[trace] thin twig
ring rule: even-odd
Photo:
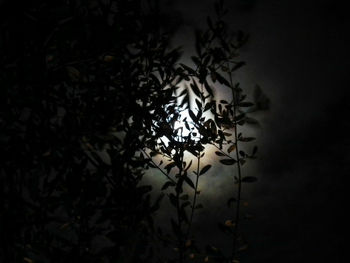
[[[173,183],[177,183],[165,172],[154,162],[152,158],[147,152],[142,149],[140,149],[149,159],[155,167],[156,168],[164,175]]]
[[[237,127],[237,123],[235,123],[234,128],[236,152],[237,163],[238,177],[238,189],[236,207],[235,225],[234,232],[233,244],[232,255],[232,261],[235,260],[238,235],[239,224],[240,214],[240,210],[241,192],[242,184],[241,180],[242,176],[241,173],[241,169],[239,157],[238,135],[237,132],[238,131]],[[228,73],[230,80],[230,84],[232,93],[233,101],[234,99],[233,108],[233,118],[235,122],[237,107],[238,101],[234,90],[233,88],[232,73],[230,72]]]
[[[182,263],[184,259],[184,246],[182,228],[182,221],[180,205],[180,188],[179,190],[176,186],[176,205],[178,221],[179,229],[178,237],[179,247],[179,263]],[[183,160],[183,156],[184,152],[182,148],[180,148],[180,167],[178,167],[179,169],[179,178],[181,178],[182,174]]]
[[[231,159],[235,159],[233,157],[227,154],[221,149],[216,145],[211,143],[211,145],[213,145],[215,147],[223,154],[227,157]]]
[[[192,204],[191,210],[191,214],[189,223],[186,236],[186,239],[188,239],[190,232],[193,220],[194,212],[196,204],[198,192],[198,185],[199,181],[200,165],[201,155],[201,151],[199,151],[197,158],[197,165],[196,178],[195,191]],[[203,84],[201,84],[201,104],[202,106],[200,110],[203,112],[203,96],[204,98],[203,89]],[[201,134],[200,133],[200,142],[202,138]]]

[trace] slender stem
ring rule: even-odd
[[[182,263],[184,260],[184,245],[182,229],[182,221],[180,203],[180,189],[177,189],[176,187],[176,204],[178,221],[179,229],[178,237],[179,247],[179,263]],[[179,169],[179,177],[180,179],[182,175],[183,161],[183,155],[184,153],[182,147],[180,150],[180,167],[178,167]]]
[[[237,164],[238,176],[238,189],[236,207],[235,221],[234,236],[233,240],[232,257],[232,261],[235,259],[236,253],[238,234],[239,227],[240,211],[241,194],[242,186],[241,178],[242,178],[240,162],[239,155],[238,134],[237,124],[235,121],[237,111],[237,107],[238,103],[236,94],[233,87],[232,74],[233,73],[229,72],[231,90],[234,103],[233,104],[233,110],[234,128],[235,140]]]
[[[165,172],[154,162],[152,158],[147,152],[142,149],[141,150],[150,160],[155,167],[164,175],[172,182],[175,183],[175,181]]]
[[[195,191],[192,204],[191,210],[191,214],[189,223],[186,236],[186,239],[188,239],[190,232],[193,220],[194,212],[196,204],[198,192],[198,185],[199,181],[200,165],[201,155],[201,151],[199,151],[197,158],[197,167],[196,176]],[[200,111],[203,112],[203,102],[204,104],[203,97],[204,97],[203,90],[203,84],[201,84],[201,106],[202,104]],[[200,134],[200,143],[202,138],[202,137]]]
[[[182,220],[180,214],[181,213],[180,206],[180,201],[179,199],[180,193],[181,192],[177,191],[176,196],[177,204],[176,202],[177,208],[177,213],[179,229],[178,237],[179,255],[179,263],[181,263],[183,262],[184,254],[182,232]]]
[[[237,126],[236,124],[234,129],[235,131],[236,151],[237,164],[238,176],[238,189],[236,206],[236,210],[235,225],[234,231],[233,250],[232,259],[236,258],[235,257],[236,250],[237,244],[238,232],[239,222],[240,212],[241,192],[242,184],[241,179],[242,175],[241,174],[241,170],[239,158],[238,140],[237,135]]]
[[[196,207],[196,203],[198,191],[199,176],[200,162],[201,156],[200,158],[201,152],[199,152],[197,159],[197,169],[196,174],[197,172],[196,178],[195,191],[192,204],[191,211],[190,219],[187,231],[186,238],[187,239],[188,239],[190,232],[193,220],[195,205]]]

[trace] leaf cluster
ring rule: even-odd
[[[194,259],[223,261],[227,259],[217,248],[210,246],[203,252],[197,247],[191,227],[195,212],[204,206],[198,202],[200,194],[198,187],[200,177],[208,175],[214,164],[204,164],[205,147],[210,145],[217,148],[216,154],[223,165],[243,165],[247,160],[256,158],[257,146],[249,154],[239,149],[239,143],[252,142],[254,138],[237,133],[237,127],[256,121],[248,116],[250,112],[268,108],[268,99],[257,87],[253,103],[248,101],[241,87],[231,79],[232,74],[246,63],[238,60],[238,50],[249,38],[241,31],[231,33],[223,19],[226,11],[221,0],[215,4],[217,19],[208,18],[206,30],[196,30],[196,54],[191,57],[192,64],[179,63],[181,52],[179,48],[170,48],[170,36],[161,23],[157,0],[143,1],[139,0],[81,1],[29,1],[21,12],[1,17],[0,25],[4,41],[0,41],[0,147],[3,152],[0,169],[0,198],[4,201],[0,213],[0,260],[7,262],[116,262],[165,262],[157,258],[159,245],[172,246],[178,255],[168,262],[183,262]],[[175,211],[169,223],[174,235],[165,235],[153,217],[165,196]],[[157,169],[167,178],[160,192],[152,191],[151,185],[142,185],[142,178],[148,168]],[[216,101],[216,84],[232,89],[232,99]],[[236,183],[257,181],[255,177],[245,176],[234,179]],[[16,10],[14,5],[7,5],[8,14]],[[188,152],[193,159],[183,158]],[[15,20],[25,21],[20,26]],[[182,117],[184,112],[188,112],[188,117]]]
[[[149,262],[154,252],[150,246],[150,237],[154,229],[153,214],[158,208],[162,195],[156,200],[151,199],[150,192],[152,187],[139,184],[149,161],[139,151],[154,136],[157,126],[155,116],[168,116],[168,105],[174,102],[175,63],[180,56],[179,49],[169,49],[169,35],[159,26],[155,27],[159,17],[153,9],[155,2],[151,1],[148,10],[139,0],[115,1],[37,1],[28,3],[14,17],[6,16],[1,18],[1,30],[5,41],[1,51],[0,79],[1,83],[0,144],[4,157],[1,161],[0,193],[4,204],[0,210],[1,226],[1,262],[20,262],[24,259],[31,262],[111,262],[117,259],[130,262]],[[7,5],[8,12],[15,11],[13,5]],[[17,19],[25,22],[19,26]]]

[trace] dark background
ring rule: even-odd
[[[247,262],[346,262],[345,248],[346,238],[345,231],[347,224],[346,180],[349,175],[349,123],[348,78],[348,10],[340,1],[235,0],[227,2],[230,12],[227,19],[232,29],[241,29],[250,34],[250,42],[241,50],[241,58],[247,62],[247,66],[238,73],[237,77],[248,90],[258,83],[264,90],[271,101],[270,110],[258,116],[262,126],[258,131],[259,158],[254,167],[259,180],[249,194],[251,202],[250,212],[256,216],[243,230],[249,242],[249,248],[242,261]],[[164,1],[163,9],[168,15],[169,21],[180,25],[174,43],[183,45],[185,49],[191,50],[193,28],[204,25],[206,16],[212,12],[212,1],[206,0],[176,1]],[[203,227],[202,237],[219,240],[219,236],[207,236],[208,230]],[[209,225],[220,217],[212,215],[205,222]],[[210,205],[215,206],[214,200]]]
[[[244,230],[250,243],[244,262],[345,262],[346,195],[346,180],[349,174],[349,103],[348,70],[349,62],[347,54],[348,40],[348,9],[339,1],[291,1],[237,0],[227,2],[230,11],[228,19],[232,29],[241,29],[250,34],[250,42],[242,50],[241,57],[248,65],[236,76],[248,90],[257,82],[271,99],[270,111],[258,116],[262,126],[258,133],[258,142],[261,157],[254,168],[260,180],[249,195],[252,205],[249,210],[257,216]],[[177,43],[185,44],[190,42],[190,34],[192,26],[199,27],[205,24],[205,16],[212,11],[211,1],[167,1],[165,10],[183,22],[178,32]],[[208,239],[212,239],[212,235],[207,235]]]

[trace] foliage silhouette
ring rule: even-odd
[[[232,73],[245,64],[236,60],[238,50],[248,39],[241,31],[230,35],[222,18],[225,12],[222,1],[215,3],[217,18],[215,22],[208,18],[208,29],[196,32],[196,55],[191,57],[195,67],[177,62],[181,56],[179,48],[169,49],[171,32],[163,27],[157,1],[128,0],[100,1],[62,1],[27,1],[20,12],[16,12],[18,7],[12,3],[3,6],[4,14],[1,19],[1,78],[0,148],[6,153],[1,161],[1,198],[4,202],[1,208],[1,260],[6,262],[115,262],[186,262],[189,258],[207,261],[212,258],[223,262],[230,258],[220,254],[218,249],[208,246],[204,254],[196,246],[191,227],[195,211],[203,206],[197,203],[199,179],[210,170],[212,164],[201,167],[201,159],[205,154],[205,145],[214,145],[223,165],[236,165],[238,172],[237,182],[239,187],[236,203],[236,217],[234,221],[232,260],[236,260],[241,182],[255,182],[255,177],[242,177],[240,169],[246,160],[255,158],[257,147],[250,155],[239,150],[239,143],[254,140],[238,133],[238,125],[255,121],[248,117],[244,108],[255,110],[266,107],[268,101],[261,91],[257,89],[255,97],[264,101],[259,104],[247,102],[239,85],[233,83]],[[153,214],[158,210],[165,191],[177,215],[170,220],[175,239],[166,237],[153,219]],[[140,185],[145,169],[157,168],[168,180],[155,200],[151,199],[151,185]],[[232,90],[232,102],[216,101],[214,86],[218,83]],[[158,259],[157,244],[176,247],[177,259]],[[194,182],[189,175],[192,162],[186,163],[183,156],[187,151],[197,159]],[[189,109],[191,96],[195,96],[196,110]],[[182,111],[188,111],[190,119],[181,119]],[[184,192],[184,187],[193,190],[193,197]],[[184,127],[176,128],[177,121],[183,121]],[[156,154],[165,158],[158,163],[155,158]],[[180,83],[190,85],[181,90]]]
[[[174,192],[168,194],[171,204],[175,207],[177,218],[171,219],[172,228],[177,240],[172,244],[178,253],[178,259],[173,262],[185,262],[188,258],[192,260],[196,258],[207,261],[211,258],[221,262],[237,262],[237,253],[247,248],[239,232],[240,210],[242,183],[252,183],[258,179],[252,176],[242,176],[241,167],[247,160],[256,158],[257,149],[256,145],[250,155],[240,149],[239,144],[256,140],[252,137],[244,137],[237,128],[247,123],[254,124],[258,123],[253,118],[249,117],[249,113],[268,107],[268,100],[257,86],[255,93],[256,103],[246,101],[246,96],[238,83],[233,83],[232,73],[244,65],[244,62],[237,61],[238,50],[247,41],[248,36],[239,31],[233,35],[229,33],[223,17],[227,11],[224,9],[223,2],[219,1],[215,5],[217,19],[214,23],[209,16],[207,20],[208,28],[204,31],[196,30],[196,55],[192,56],[193,66],[180,63],[178,72],[184,71],[188,74],[183,79],[189,83],[179,96],[185,96],[178,107],[179,112],[187,110],[190,120],[182,119],[187,135],[183,135],[183,129],[179,137],[178,131],[175,127],[174,122],[170,122],[173,133],[169,135],[163,134],[167,137],[168,145],[162,141],[163,146],[158,145],[154,148],[149,147],[154,155],[159,153],[166,158],[168,162],[162,171],[161,164],[156,167],[171,180],[166,182],[162,188],[163,190],[173,187]],[[198,183],[200,176],[204,174],[210,169],[212,165],[207,165],[201,168],[201,158],[205,155],[204,146],[211,145],[217,148],[216,155],[226,158],[220,159],[220,163],[224,165],[236,165],[237,174],[234,178],[234,183],[238,185],[237,198],[230,198],[228,203],[236,202],[234,220],[228,220],[223,224],[219,223],[219,228],[225,232],[231,233],[233,237],[232,253],[230,257],[225,256],[216,248],[209,245],[203,255],[194,244],[193,237],[190,237],[192,222],[195,210],[202,207],[202,205],[196,205],[198,193]],[[230,102],[223,100],[216,102],[213,86],[217,83],[231,90],[232,97]],[[197,158],[197,166],[193,172],[196,177],[194,183],[189,177],[189,171],[192,161],[188,164],[183,160],[184,154],[187,151]],[[184,194],[184,184],[193,189],[193,201],[189,201],[188,193]],[[189,98],[191,93],[194,98],[196,110],[189,109]],[[190,217],[188,217],[186,210],[189,206]],[[184,225],[187,225],[187,231],[183,231]],[[234,151],[234,157],[229,154]],[[173,168],[177,172],[172,172]],[[205,112],[211,113],[206,115]]]

